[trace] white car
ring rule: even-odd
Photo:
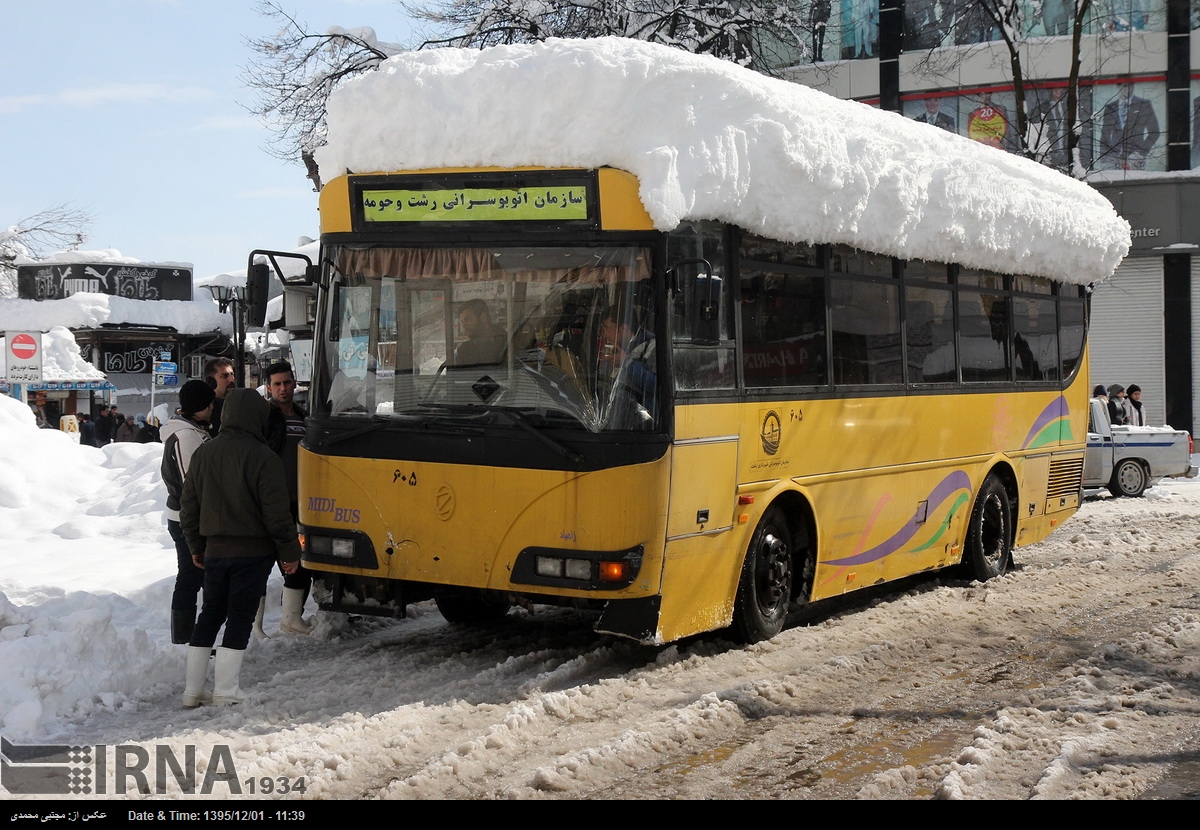
[[[1107,487],[1114,496],[1139,496],[1162,477],[1196,477],[1200,469],[1191,463],[1192,441],[1188,432],[1168,427],[1113,426],[1109,423],[1106,405],[1094,397],[1090,403],[1089,425],[1083,480],[1083,487]]]

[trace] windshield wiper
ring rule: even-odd
[[[355,437],[382,429],[390,425],[391,422],[375,420],[364,426],[345,432],[331,434],[316,443],[318,447],[327,447]]]
[[[510,423],[518,427],[558,454],[578,466],[584,462],[583,456],[561,442],[545,434],[529,422],[530,408],[522,408],[483,404],[475,405],[462,405],[438,403],[422,403],[421,406],[459,414],[477,414],[481,411],[497,413],[508,417]]]

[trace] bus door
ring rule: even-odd
[[[689,275],[681,273],[689,263],[677,262],[673,279],[672,338],[672,392],[675,400],[670,492],[659,633],[668,640],[703,616],[716,628],[730,622],[741,562],[740,526],[735,523],[740,426],[738,404],[728,393],[736,388],[735,347],[726,280],[713,273],[708,262],[692,262]]]

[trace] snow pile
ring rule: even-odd
[[[219,313],[216,303],[206,296],[190,301],[164,300],[137,300],[96,293],[79,293],[63,299],[42,301],[9,299],[0,299],[0,330],[47,330],[56,326],[65,326],[73,329],[98,328],[105,324],[166,326],[184,334],[197,334],[219,330],[232,335],[232,315]]]
[[[1130,247],[1129,226],[1099,193],[1046,167],[901,117],[744,69],[732,63],[640,41],[604,37],[592,40],[559,40],[481,50],[441,49],[401,54],[335,90],[328,105],[328,144],[315,154],[326,179],[347,171],[366,173],[449,167],[618,167],[639,177],[641,198],[657,228],[669,230],[685,219],[716,219],[789,242],[841,242],[895,256],[951,261],[993,271],[1033,274],[1084,284],[1109,277]]]
[[[162,445],[125,443],[98,449],[80,445],[64,432],[37,429],[28,407],[11,398],[0,396],[0,525],[5,528],[5,542],[0,548],[0,721],[0,731],[10,738],[40,735],[65,714],[87,712],[97,706],[117,706],[148,685],[177,677],[182,663],[151,647],[145,618],[166,617],[169,604],[169,579],[146,609],[126,597],[109,595],[134,585],[138,591],[175,573],[174,552],[167,548],[163,513],[165,493],[157,473]],[[64,545],[77,553],[63,556]]]

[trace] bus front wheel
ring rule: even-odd
[[[1004,574],[1011,560],[1012,510],[1006,489],[997,476],[989,475],[985,480],[978,495],[971,514],[967,535],[967,551],[966,562],[971,576],[982,582]]]
[[[792,552],[792,535],[783,511],[773,505],[766,512],[756,528],[745,558],[735,599],[732,631],[742,642],[753,643],[772,638],[781,631],[786,620],[794,578],[794,564]]]

